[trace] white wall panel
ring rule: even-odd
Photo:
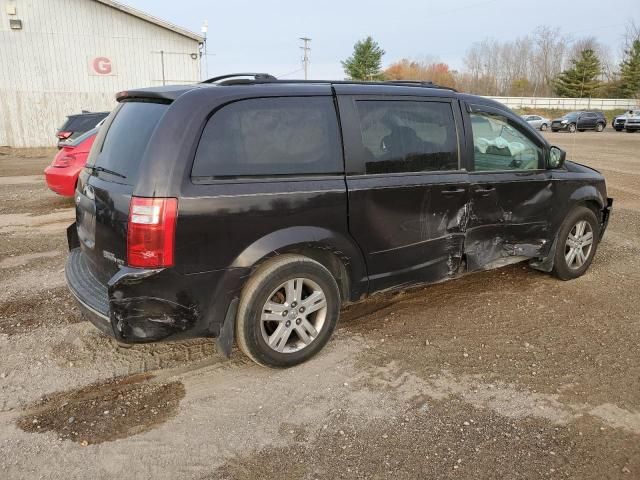
[[[167,84],[197,82],[200,78],[200,61],[191,59],[191,54],[199,51],[197,41],[152,23],[92,0],[0,0],[0,145],[21,146],[42,146],[55,144],[54,131],[68,114],[77,113],[82,109],[97,111],[113,107],[115,92],[132,88],[162,85],[161,61],[159,51],[165,51],[165,78]],[[112,60],[116,75],[100,76],[89,74],[88,59],[106,55]],[[9,18],[20,18],[23,23],[23,30],[9,30]],[[6,6],[9,2],[16,5],[17,13],[15,17],[7,15]]]

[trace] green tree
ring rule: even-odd
[[[640,39],[636,39],[632,44],[630,49],[625,52],[625,57],[620,66],[620,92],[624,98],[640,98]]]
[[[383,78],[383,74],[381,71],[381,60],[385,52],[370,36],[365,39],[359,41],[355,44],[352,56],[341,62],[345,72],[350,79],[357,80],[378,80]]]
[[[600,81],[597,79],[601,72],[601,63],[595,52],[591,49],[586,49],[581,51],[578,57],[572,60],[572,67],[560,73],[556,78],[554,84],[556,94],[561,97],[578,97],[576,98],[590,97],[600,86]]]

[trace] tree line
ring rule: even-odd
[[[445,63],[435,61],[403,59],[393,62],[386,68],[382,69],[382,58],[386,52],[370,37],[355,43],[353,54],[342,63],[346,75],[353,80],[409,80],[430,81],[436,84],[475,94],[493,96],[552,96],[586,98],[590,97],[611,98],[640,98],[640,28],[631,22],[621,39],[622,49],[622,61],[618,63],[613,62],[610,50],[592,36],[572,41],[561,33],[560,29],[540,26],[531,34],[506,42],[488,39],[472,44],[464,55],[462,71],[453,70]]]

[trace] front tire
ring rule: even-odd
[[[540,130],[542,131],[546,131],[547,129],[548,128],[546,123],[544,123],[540,126]]]
[[[582,276],[590,266],[596,251],[600,234],[600,225],[593,210],[583,206],[579,206],[568,215],[560,229],[557,240],[553,271],[554,275],[563,280],[569,280]]]
[[[576,131],[576,125],[574,124],[570,124],[568,127],[569,134],[570,133],[575,133]]]
[[[257,363],[265,366],[281,368],[290,367],[308,360],[321,350],[330,338],[337,323],[341,304],[339,289],[333,275],[321,264],[307,257],[299,255],[286,254],[274,258],[258,269],[249,280],[243,290],[239,306],[236,324],[236,335],[239,347],[246,355]]]

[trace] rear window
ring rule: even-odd
[[[228,104],[216,112],[208,121],[198,146],[192,171],[192,177],[225,178],[286,175],[335,174],[343,171],[341,148],[336,113],[332,97],[279,97],[248,99]]]
[[[96,114],[72,116],[68,118],[68,119],[59,130],[64,131],[81,132],[85,132],[94,128],[95,128],[98,123],[108,115],[108,112],[103,114]]]
[[[72,141],[65,144],[71,146],[76,147],[92,136],[96,135],[99,129],[100,128],[94,128],[90,130],[77,137]]]
[[[160,119],[169,107],[167,104],[143,102],[125,102],[120,108],[110,126],[95,162],[95,166],[99,166],[117,173],[125,177],[117,181],[133,185],[137,180],[139,163],[144,153],[150,138]],[[108,176],[111,174],[103,173]]]

